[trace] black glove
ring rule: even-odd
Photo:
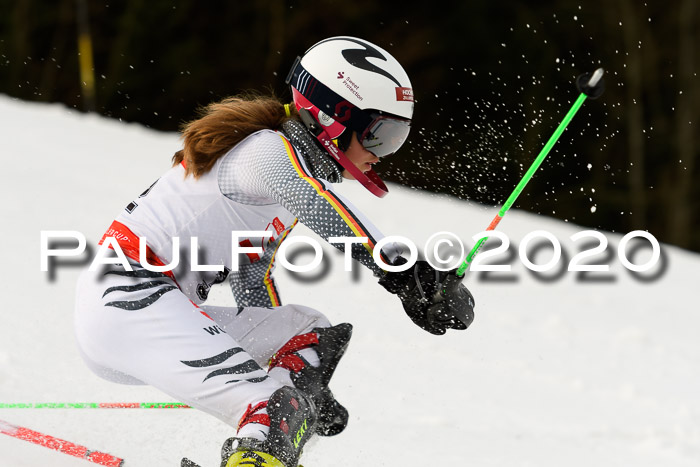
[[[474,318],[474,307],[475,303],[472,295],[462,283],[462,278],[456,275],[456,269],[451,271],[439,271],[434,269],[425,261],[417,261],[412,268],[399,272],[388,272],[379,280],[379,284],[392,293],[398,295],[407,314],[416,325],[429,332],[436,335],[445,334],[447,329],[465,330],[470,325]],[[399,257],[393,265],[406,264],[405,258]]]

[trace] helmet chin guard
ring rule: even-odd
[[[337,146],[332,140],[327,131],[319,124],[318,117],[319,110],[313,106],[309,109],[302,107],[298,109],[302,121],[311,134],[316,138],[324,149],[345,169],[360,183],[374,195],[381,198],[388,193],[388,189],[379,176],[372,169],[364,173],[356,167],[344,153]]]

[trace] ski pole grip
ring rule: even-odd
[[[585,73],[577,77],[576,83],[577,89],[591,99],[596,99],[604,92],[605,88],[604,80],[602,78],[603,72],[603,68],[598,68],[592,73]]]
[[[436,293],[433,302],[436,303],[444,300],[445,298],[454,294],[464,278],[464,275],[460,276],[457,275],[456,272],[452,272],[447,275],[447,277],[440,288]]]

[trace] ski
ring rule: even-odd
[[[182,458],[180,467],[202,467],[202,466],[187,458]],[[298,467],[303,467],[302,465],[298,465]]]
[[[187,458],[183,458],[181,461],[181,467],[203,467],[198,464],[194,462]]]
[[[51,449],[65,454],[79,458],[107,467],[122,467],[124,463],[123,459],[108,453],[100,452],[72,442],[61,439],[36,431],[0,420],[0,433],[25,441]]]

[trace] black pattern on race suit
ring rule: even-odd
[[[249,377],[226,381],[225,384],[236,383],[242,381],[257,383],[265,380],[269,377],[254,360],[250,359],[230,367],[220,368],[209,373],[202,382],[204,382],[214,377],[233,374],[238,375],[250,375]],[[245,352],[241,347],[234,347],[220,354],[207,358],[191,361],[181,361],[181,363],[194,368],[201,368],[218,366],[222,364],[238,353]],[[254,376],[251,374],[257,374],[261,376]]]
[[[133,271],[108,269],[103,275],[116,275],[125,277],[125,280],[144,279],[150,279],[159,278],[159,280],[151,280],[143,282],[131,283],[119,286],[113,286],[106,289],[101,297],[113,299],[103,305],[118,308],[128,311],[136,311],[141,310],[156,302],[162,296],[166,293],[178,288],[168,276],[162,273],[146,270],[139,264],[132,261],[128,261]]]
[[[358,231],[369,239],[368,243],[375,244],[376,240],[357,211],[334,193],[328,179],[338,182],[342,180],[339,167],[312,141],[304,137],[303,128],[299,122],[291,121],[286,127],[294,147],[293,154],[289,154],[279,133],[271,133],[257,142],[254,146],[239,151],[235,148],[226,155],[220,166],[218,176],[219,187],[224,195],[234,201],[250,205],[280,204],[297,218],[302,223],[326,240],[330,237],[356,237]],[[277,244],[269,244],[263,256],[263,260],[239,266],[239,271],[231,273],[231,287],[239,306],[273,306],[263,284],[266,273],[272,282],[268,269]],[[384,273],[375,262],[369,249],[361,244],[352,244],[351,249],[352,257],[379,276]],[[389,262],[401,251],[395,247],[390,247],[385,261]],[[332,244],[343,252],[344,244]],[[340,215],[342,210],[353,226]]]

